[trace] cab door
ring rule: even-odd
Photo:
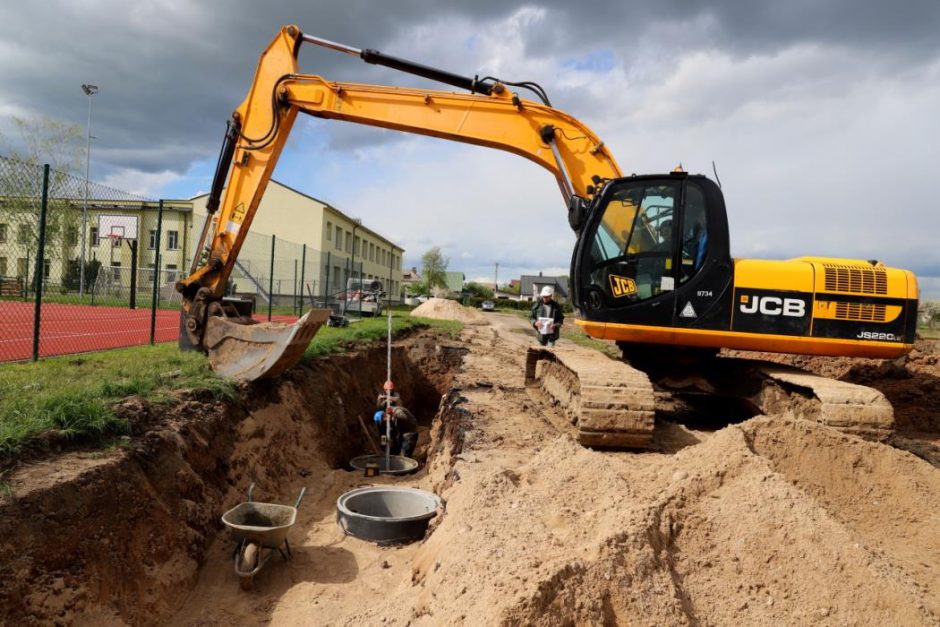
[[[576,303],[585,319],[606,322],[617,322],[668,327],[673,324],[675,304],[675,271],[674,264],[677,241],[674,225],[681,196],[681,181],[658,177],[638,177],[612,183],[604,190],[580,236],[573,260],[573,273]]]

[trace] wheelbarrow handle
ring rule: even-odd
[[[306,491],[306,487],[303,487],[301,490],[297,499],[294,506],[295,509],[298,509],[301,502],[304,496]]]
[[[248,493],[247,502],[252,502],[252,493],[254,489],[255,485],[253,481],[249,486]]]

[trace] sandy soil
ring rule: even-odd
[[[434,319],[453,320],[467,324],[482,325],[487,323],[486,316],[479,311],[461,305],[453,300],[438,298],[431,298],[414,309],[410,315]]]
[[[265,623],[292,625],[531,625],[755,625],[940,624],[940,472],[935,465],[890,445],[867,442],[806,421],[761,416],[734,425],[720,416],[656,425],[656,452],[596,452],[576,445],[573,425],[537,391],[523,386],[524,348],[535,341],[519,317],[493,314],[465,329],[459,342],[435,337],[434,345],[403,348],[428,377],[411,374],[403,384],[406,401],[440,414],[419,447],[428,460],[419,473],[402,479],[368,479],[340,468],[342,457],[368,451],[356,422],[353,394],[367,396],[368,385],[354,383],[366,374],[368,360],[347,359],[316,372],[298,372],[252,401],[230,427],[235,434],[212,449],[228,448],[205,483],[219,493],[205,526],[240,499],[250,479],[260,483],[255,498],[291,502],[302,485],[309,489],[289,538],[296,557],[288,563],[275,556],[248,593],[240,590],[231,559],[232,542],[224,533],[206,534],[202,553],[191,548],[170,553],[194,572],[184,588],[146,614],[109,611],[99,603],[65,615],[72,622],[214,625]],[[335,522],[335,499],[360,484],[392,483],[435,490],[447,503],[423,542],[385,548],[342,535]],[[800,365],[858,382],[867,379],[888,394],[907,433],[938,437],[937,347],[923,343],[906,364],[812,361]],[[164,585],[172,572],[151,554],[152,574],[133,572],[135,589]],[[65,591],[56,592],[54,579],[42,579],[50,600],[78,585],[66,578]],[[173,440],[186,449],[191,433]]]
[[[335,497],[364,480],[340,470],[325,476],[315,504],[305,513],[297,540],[303,556],[292,564],[275,564],[251,596],[238,591],[222,546],[215,547],[197,588],[173,623],[222,624],[249,616],[279,624],[390,624],[394,625],[487,624],[938,624],[940,601],[931,591],[940,587],[940,475],[933,466],[893,447],[865,442],[807,422],[761,417],[715,431],[663,424],[656,435],[666,453],[611,453],[586,450],[574,443],[572,426],[540,397],[522,387],[522,355],[529,336],[511,331],[525,322],[510,316],[494,316],[492,328],[471,328],[463,338],[471,347],[456,381],[461,412],[445,416],[460,435],[448,443],[460,452],[442,455],[421,474],[398,483],[436,490],[446,499],[446,509],[424,543],[387,549],[341,535],[333,520]]]

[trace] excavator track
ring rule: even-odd
[[[871,440],[882,441],[892,434],[894,426],[893,407],[881,392],[873,388],[841,381],[817,375],[795,368],[762,362],[756,367],[767,378],[756,401],[764,414],[786,414],[821,423],[847,433]]]
[[[566,346],[552,349],[529,348],[527,353],[525,381],[527,386],[539,386],[561,406],[578,430],[577,440],[584,446],[604,448],[648,448],[651,443],[654,426],[655,403],[653,387],[647,375],[626,363],[605,358],[595,351],[577,346]]]
[[[720,397],[735,400],[749,406],[754,414],[779,415],[813,421],[864,439],[882,441],[892,434],[894,423],[893,408],[881,392],[872,388],[813,374],[793,367],[751,359],[716,357],[683,374],[669,371],[667,361],[658,367],[640,370],[626,362],[609,359],[592,350],[573,345],[553,349],[531,348],[527,351],[525,381],[527,386],[538,386],[560,406],[577,429],[577,440],[584,446],[603,448],[651,448],[656,408],[654,388],[678,396]]]

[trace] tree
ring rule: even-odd
[[[14,117],[13,122],[20,139],[16,145],[0,133],[0,146],[11,159],[4,159],[0,166],[0,195],[4,200],[4,211],[11,219],[10,229],[15,231],[18,244],[28,251],[31,258],[35,258],[39,239],[38,232],[42,190],[42,165],[50,164],[49,201],[45,236],[46,244],[45,259],[60,259],[64,265],[72,250],[80,240],[80,214],[69,207],[68,200],[76,200],[79,196],[78,178],[70,176],[69,171],[76,171],[85,164],[82,146],[82,132],[80,126],[49,118],[25,118]],[[63,277],[69,273],[63,266]]]
[[[440,248],[435,246],[429,250],[422,256],[422,260],[424,281],[429,292],[433,292],[434,288],[447,288],[446,277],[447,268],[449,261],[442,254]]]
[[[470,296],[478,298],[484,298],[488,299],[493,298],[494,294],[492,290],[475,282],[469,282],[464,287],[464,291],[470,294]]]

